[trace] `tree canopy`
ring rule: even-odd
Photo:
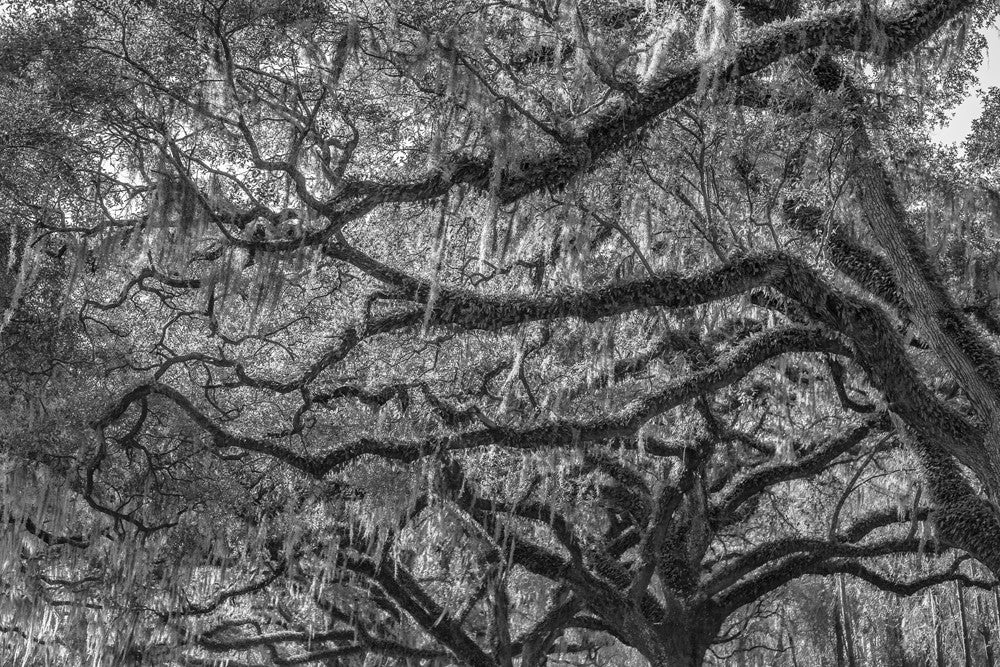
[[[352,0],[80,0],[7,3],[0,19],[0,372],[2,412],[0,652],[13,664],[364,665],[733,664],[892,664],[931,638],[941,660],[943,591],[957,590],[965,664],[994,655],[1000,596],[986,596],[1000,577],[1000,180],[996,88],[982,93],[984,112],[961,152],[933,143],[930,133],[971,90],[998,3],[961,0],[644,0],[386,0],[369,4]],[[935,630],[904,638],[904,616]],[[973,648],[966,618],[980,621],[984,646]]]

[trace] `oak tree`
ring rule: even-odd
[[[770,607],[825,577],[838,583],[837,645],[854,657],[846,576],[903,598],[948,581],[989,590],[1000,572],[1000,379],[995,161],[989,116],[979,121],[966,158],[935,147],[927,132],[967,92],[996,3],[948,0],[824,3],[801,0],[624,1],[219,1],[13,3],[1,33],[3,275],[3,561],[7,572],[0,618],[6,653],[28,663],[542,665],[558,654],[597,664],[697,665],[747,651]]]

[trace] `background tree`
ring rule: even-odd
[[[932,146],[926,130],[967,93],[994,2],[844,3],[697,3],[145,3],[86,2],[13,7],[3,30],[4,178],[7,260],[4,281],[5,458],[3,558],[10,572],[0,613],[8,653],[24,662],[541,665],[566,654],[585,664],[699,664],[710,661],[862,664],[914,652],[917,642],[937,637],[937,652],[972,662],[971,627],[996,627],[995,600],[955,592],[954,584],[989,590],[1000,571],[1000,465],[995,246],[987,120],[976,126],[967,161]],[[872,590],[918,599],[893,614]]]

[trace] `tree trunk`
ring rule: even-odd
[[[834,609],[834,629],[836,644],[836,660],[837,667],[846,667],[847,663],[846,657],[847,653],[845,642],[844,631],[842,623],[841,603],[839,599],[835,602]]]
[[[977,614],[979,626],[979,632],[983,639],[987,667],[996,667],[996,663],[995,652],[993,644],[993,634],[990,622],[982,601],[981,597],[977,597]]]
[[[795,643],[790,629],[787,616],[784,608],[782,608],[780,616],[778,631],[779,642],[778,645],[779,651],[784,652],[785,640],[787,640],[789,653],[793,667],[798,667]]]
[[[901,666],[906,664],[906,658],[902,625],[902,615],[898,612],[891,612],[885,620],[884,627],[884,639],[886,647],[886,655],[887,665],[896,666]]]
[[[949,541],[975,556],[1000,577],[1000,520],[995,509],[965,482],[964,477],[953,475],[951,461],[940,462],[953,456],[971,468],[993,500],[1000,499],[1000,360],[957,305],[937,271],[923,241],[908,227],[907,213],[896,194],[891,181],[870,140],[860,115],[853,118],[851,140],[856,153],[851,168],[861,215],[879,246],[887,254],[897,288],[904,300],[908,316],[940,359],[947,365],[965,391],[984,429],[974,428],[974,443],[968,438],[931,438],[926,417],[917,410],[895,409],[917,436],[914,443],[925,467],[935,499],[941,532]],[[814,72],[822,89],[841,91],[852,104],[860,101],[860,94],[830,57],[817,62]],[[871,378],[893,403],[891,376],[880,370]]]
[[[791,630],[787,630],[790,653],[792,664],[793,667],[799,667],[797,656],[796,646]]]
[[[509,614],[509,600],[507,592],[507,586],[506,575],[501,572],[496,572],[492,583],[493,591],[493,615],[491,631],[492,636],[493,652],[498,664],[502,667],[513,667]]]
[[[967,612],[962,589],[956,581],[954,587],[958,601],[959,609],[960,630],[962,634],[964,661],[965,667],[973,667],[972,656],[972,649],[968,631]]]
[[[938,613],[936,595],[932,589],[930,592],[930,604],[932,619],[932,623],[934,630],[934,649],[935,663],[936,667],[945,667],[944,657],[942,653],[941,622]]]
[[[747,667],[746,655],[744,645],[744,638],[741,634],[737,642],[736,654],[735,655],[737,667]]]
[[[839,605],[843,620],[843,637],[845,652],[846,663],[848,667],[856,667],[855,648],[855,640],[852,625],[852,621],[843,574],[838,575]]]
[[[1000,590],[993,588],[994,608],[995,613],[994,618],[995,623],[993,626],[993,635],[994,639],[998,644],[995,648],[995,650],[1000,650]]]

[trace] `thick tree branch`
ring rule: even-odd
[[[362,438],[319,455],[302,454],[270,441],[231,433],[218,424],[178,390],[158,382],[138,386],[124,396],[92,424],[96,429],[105,429],[122,416],[131,404],[153,394],[168,398],[210,435],[218,448],[232,448],[267,455],[313,476],[320,477],[362,456],[372,455],[392,460],[411,462],[430,454],[496,445],[517,449],[542,449],[577,446],[582,443],[604,441],[614,438],[635,438],[638,430],[649,420],[698,396],[712,392],[737,382],[761,364],[778,355],[795,352],[851,353],[840,341],[818,330],[790,327],[756,335],[732,350],[708,367],[631,403],[615,415],[587,420],[558,419],[543,425],[523,428],[495,427],[417,441],[384,441],[372,438]]]
[[[829,561],[836,558],[863,559],[895,554],[916,553],[925,548],[918,539],[891,539],[864,545],[825,542],[818,539],[810,550],[776,561],[772,561],[772,565],[752,577],[743,579],[716,599],[719,606],[728,609],[735,609],[754,601],[795,579],[811,574],[835,573],[836,569],[829,565]]]
[[[838,456],[848,452],[865,440],[872,432],[892,428],[887,414],[883,412],[868,418],[842,436],[832,438],[819,445],[809,454],[793,462],[778,462],[765,464],[749,471],[731,482],[723,492],[721,497],[713,503],[711,514],[714,523],[725,524],[728,518],[736,513],[740,505],[770,486],[817,474],[828,467]]]
[[[337,197],[325,204],[323,213],[331,219],[331,231],[387,202],[427,200],[443,196],[455,185],[467,184],[484,191],[491,191],[505,204],[541,190],[563,189],[574,177],[593,169],[600,159],[620,148],[639,131],[678,103],[696,92],[703,73],[701,63],[693,63],[684,71],[659,83],[652,89],[636,96],[616,98],[579,131],[571,144],[532,158],[523,159],[504,171],[498,185],[491,177],[493,170],[491,161],[454,157],[437,173],[405,183],[349,182]],[[908,51],[932,34],[946,21],[972,4],[966,0],[925,0],[876,16],[860,11],[838,10],[768,26],[754,33],[750,42],[737,46],[734,56],[712,73],[718,84],[723,85],[759,71],[785,57],[823,46],[831,46],[892,57]]]

